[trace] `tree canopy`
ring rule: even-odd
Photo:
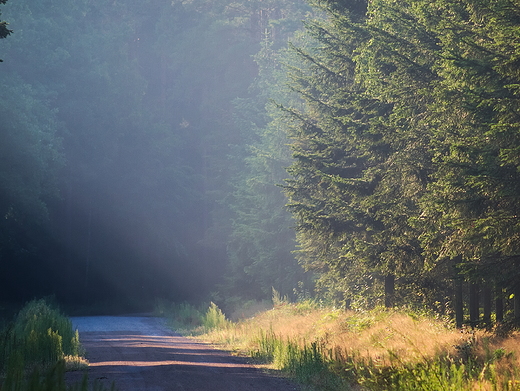
[[[459,267],[471,281],[498,282],[511,291],[517,286],[517,236],[518,174],[517,69],[516,65],[518,20],[516,3],[509,1],[483,3],[478,1],[398,2],[380,0],[369,2],[366,14],[355,13],[346,5],[331,1],[322,5],[329,18],[323,22],[311,24],[309,30],[320,44],[314,52],[297,49],[305,66],[292,72],[296,87],[306,104],[303,110],[288,110],[295,123],[291,128],[295,161],[291,169],[293,177],[286,187],[291,207],[298,221],[303,262],[308,268],[318,270],[326,290],[347,300],[357,297],[366,298],[367,289],[378,284],[372,280],[390,275],[399,279],[401,294],[434,302],[433,297],[448,293],[453,270],[446,267],[448,260],[463,256]]]
[[[177,300],[210,298],[230,304],[237,300],[268,299],[273,289],[292,298],[314,296],[344,306],[363,308],[383,304],[426,305],[441,312],[452,311],[461,282],[495,288],[497,298],[519,292],[520,233],[519,212],[520,176],[519,99],[519,9],[517,0],[405,0],[290,2],[283,0],[240,2],[224,0],[168,1],[54,1],[0,0],[6,18],[17,33],[2,41],[2,81],[0,144],[0,253],[3,295],[27,299],[36,294],[54,294],[63,299],[86,304],[111,299],[132,303],[164,296]],[[12,32],[1,22],[0,39]]]

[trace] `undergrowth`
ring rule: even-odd
[[[71,321],[58,310],[42,299],[32,301],[25,305],[12,322],[7,325],[1,333],[0,346],[0,373],[14,371],[13,367],[36,368],[43,368],[51,366],[67,358],[79,357],[82,353],[78,333],[73,330]]]
[[[232,324],[221,310],[215,303],[211,302],[206,310],[201,307],[196,307],[187,303],[169,303],[162,301],[156,302],[155,315],[166,317],[169,326],[184,334],[195,335],[203,334],[215,329],[225,329],[231,326]]]
[[[28,302],[11,322],[7,323],[0,332],[0,391],[102,391],[102,387],[97,384],[89,387],[86,376],[82,383],[75,385],[67,385],[65,381],[65,371],[70,370],[85,369],[88,365],[87,361],[82,357],[83,353],[77,330],[73,330],[72,322],[55,307],[42,299]]]
[[[90,385],[86,374],[81,382],[74,385],[67,384],[65,380],[65,374],[67,367],[65,360],[61,360],[45,370],[42,371],[35,367],[29,375],[24,371],[19,368],[13,371],[9,371],[4,381],[0,386],[0,391],[108,391],[105,387],[97,381]],[[109,391],[116,391],[114,383]]]
[[[274,308],[242,321],[231,323],[213,303],[205,314],[201,311],[200,323],[190,330],[190,334],[199,334],[203,339],[252,357],[260,364],[270,368],[282,371],[314,389],[332,391],[349,389],[379,391],[409,390],[448,391],[482,390],[507,391],[520,390],[520,362],[520,333],[513,331],[506,335],[486,331],[458,330],[448,321],[408,311],[378,309],[367,312],[351,312],[324,307],[310,301],[299,303],[278,303]],[[212,323],[212,327],[204,327],[208,314],[222,320],[222,323]]]

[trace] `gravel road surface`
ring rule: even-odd
[[[299,390],[298,386],[285,379],[271,376],[249,364],[245,358],[233,356],[225,351],[217,350],[206,344],[175,334],[165,326],[161,319],[152,317],[78,317],[72,318],[74,327],[79,330],[81,343],[86,350],[86,357],[89,361],[88,377],[91,382],[96,381],[109,388],[113,382],[119,391],[205,391],[282,391]],[[80,381],[84,373],[80,372],[67,373],[68,380],[72,382]]]

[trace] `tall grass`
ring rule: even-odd
[[[70,385],[66,383],[64,373],[65,375],[66,367],[65,361],[61,360],[47,370],[42,373],[35,368],[29,376],[20,371],[13,372],[9,372],[4,382],[0,387],[0,390],[5,391],[106,391],[106,388],[98,382],[89,385],[87,375],[84,376],[82,382],[74,385]],[[109,391],[115,391],[116,389],[113,383]]]
[[[232,323],[227,319],[225,315],[221,310],[215,303],[211,302],[208,309],[202,318],[202,324],[206,332],[210,331],[214,329],[224,329],[228,328]]]
[[[78,332],[73,330],[71,321],[57,309],[44,300],[35,300],[26,304],[14,319],[0,333],[0,391],[36,391],[43,390],[50,391],[54,390],[59,391],[69,389],[65,386],[64,371],[72,365],[86,367],[86,361],[81,358],[82,350],[79,339]]]
[[[197,335],[209,332],[215,329],[225,329],[232,324],[226,317],[222,311],[215,303],[211,302],[205,311],[200,307],[196,307],[188,303],[175,303],[169,304],[163,301],[156,303],[155,313],[166,318],[169,326],[176,330],[185,334]]]
[[[257,347],[249,352],[250,356],[256,359],[260,362],[271,364],[272,368],[280,370],[292,376],[302,383],[318,386],[322,390],[335,390],[346,384],[341,378],[335,375],[331,369],[329,360],[323,352],[322,347],[316,341],[309,344],[303,343],[276,335],[272,329],[265,332],[261,330],[256,343]]]
[[[299,381],[319,390],[345,390],[353,387],[358,390],[384,391],[403,390],[453,391],[480,390],[509,391],[520,390],[520,333],[514,331],[506,336],[484,331],[456,330],[450,322],[421,314],[404,311],[378,309],[368,312],[353,312],[321,307],[316,303],[308,301],[296,304],[280,303],[272,309],[259,314],[252,318],[235,323],[227,320],[220,325],[207,329],[202,338],[256,358],[261,365],[283,371]],[[213,316],[225,317],[216,307],[210,308]]]
[[[2,334],[0,356],[0,371],[4,371],[13,365],[22,365],[26,367],[33,367],[37,366],[44,367],[53,365],[69,356],[76,357],[81,354],[81,349],[78,332],[73,330],[71,321],[43,299],[32,301],[25,305],[15,318],[14,322],[5,328]]]

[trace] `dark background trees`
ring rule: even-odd
[[[4,44],[2,119],[2,230],[2,298],[23,300],[52,293],[61,301],[76,305],[100,304],[138,307],[160,296],[179,301],[208,298],[218,282],[227,293],[250,298],[270,297],[271,287],[288,278],[284,270],[251,273],[257,288],[249,293],[232,292],[237,288],[222,278],[233,268],[228,265],[228,241],[244,240],[234,217],[244,212],[246,196],[270,199],[253,214],[264,232],[279,224],[285,236],[275,235],[281,249],[261,255],[253,253],[245,262],[275,264],[281,251],[295,264],[290,252],[294,246],[286,212],[283,223],[268,222],[267,209],[283,211],[283,196],[276,184],[283,180],[282,167],[277,167],[278,173],[264,180],[264,188],[244,190],[251,182],[247,176],[266,175],[263,168],[254,168],[252,145],[265,138],[249,126],[241,102],[248,102],[260,113],[248,122],[262,128],[267,95],[260,87],[249,88],[259,73],[259,62],[252,57],[265,45],[283,46],[288,36],[300,25],[305,6],[292,3],[234,3],[223,1],[170,2],[134,1],[116,2],[20,1],[6,6],[5,13],[15,32]],[[243,174],[244,165],[250,167],[251,174]],[[284,291],[293,290],[286,281]],[[263,239],[251,238],[258,245]]]

